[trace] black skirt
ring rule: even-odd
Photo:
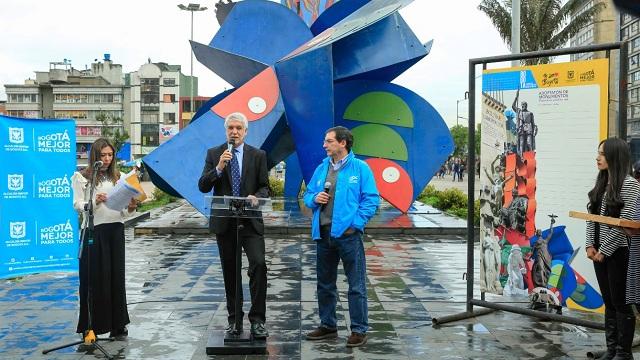
[[[91,328],[97,335],[121,329],[130,322],[127,309],[125,282],[125,266],[124,223],[108,223],[94,226],[93,242],[89,241],[89,236],[85,236],[82,256],[79,265],[80,291],[80,310],[77,328],[77,333],[82,333]],[[89,316],[91,316],[91,324],[89,324]]]

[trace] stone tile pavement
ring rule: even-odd
[[[269,235],[266,240],[269,277],[267,323],[271,336],[268,341],[269,356],[219,357],[238,359],[528,359],[536,358],[583,359],[587,351],[604,346],[603,332],[566,324],[546,322],[520,315],[500,312],[433,328],[430,318],[463,311],[467,283],[461,278],[466,266],[466,246],[460,236],[366,234],[370,326],[369,341],[364,347],[349,349],[344,346],[349,322],[346,298],[346,279],[341,272],[338,279],[340,298],[338,306],[339,339],[314,342],[304,340],[304,334],[318,325],[318,311],[315,293],[315,245],[306,234],[293,235]],[[204,351],[210,330],[224,328],[226,324],[223,283],[216,242],[205,234],[134,235],[131,227],[127,231],[127,292],[131,321],[128,340],[101,344],[119,359],[212,359]],[[0,359],[87,359],[104,358],[100,352],[86,354],[71,347],[42,356],[41,350],[80,339],[76,331],[78,274],[53,273],[35,275],[0,283]],[[599,320],[599,316],[569,311],[564,312],[571,316]],[[246,275],[244,294],[249,294]]]

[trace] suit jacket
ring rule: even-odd
[[[243,152],[242,171],[241,177],[240,196],[245,197],[249,195],[254,195],[259,198],[265,198],[269,196],[269,184],[267,164],[267,159],[265,151],[255,148],[245,143]],[[208,150],[203,171],[198,183],[199,190],[204,193],[208,193],[213,189],[213,195],[218,196],[232,196],[232,184],[230,168],[230,164],[226,165],[219,177],[216,168],[221,154],[228,148],[226,143]],[[232,219],[213,215],[219,215],[225,210],[218,210],[212,209],[209,223],[209,227],[212,232],[219,234],[226,232],[228,228],[229,221],[235,221]],[[251,218],[250,223],[258,234],[264,234],[264,226],[262,218]]]

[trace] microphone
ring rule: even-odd
[[[332,185],[331,182],[327,181],[328,182],[325,182],[323,191],[328,194],[330,190]],[[323,211],[326,205],[327,204],[322,204],[321,207],[321,211]]]
[[[234,139],[230,139],[227,145],[227,150],[230,152],[232,152],[232,150],[235,144],[235,140]],[[226,159],[225,164],[228,164],[229,162],[229,160],[227,160]]]
[[[99,160],[95,162],[93,167],[96,168],[101,168],[103,166],[104,162]]]

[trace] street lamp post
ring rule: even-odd
[[[462,99],[456,100],[456,126],[460,125],[459,124],[459,120],[460,118],[467,119],[464,117],[459,116],[459,103],[468,99],[469,92],[465,90],[464,99]]]
[[[190,117],[189,121],[191,121],[193,117],[194,111],[194,94],[193,63],[193,50],[191,50],[190,69]],[[186,6],[182,4],[177,5],[179,9],[191,12],[191,36],[190,40],[193,41],[193,15],[194,11],[202,11],[207,10],[207,7],[201,7],[199,4],[190,3]]]

